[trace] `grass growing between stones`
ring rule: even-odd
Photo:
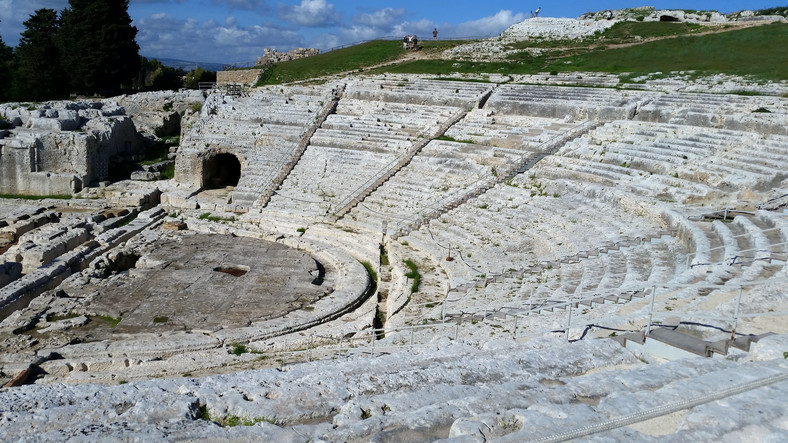
[[[56,199],[63,200],[67,200],[72,199],[72,195],[44,195],[40,196],[34,195],[7,194],[6,194],[0,194],[0,199],[12,199],[35,200]]]
[[[267,422],[272,424],[276,424],[276,420],[264,417],[242,417],[231,414],[224,416],[216,416],[212,414],[206,405],[201,405],[199,408],[199,418],[206,421],[213,422],[223,427],[248,426],[253,426],[262,422]]]
[[[214,216],[209,212],[201,214],[198,218],[201,220],[205,220],[213,222],[232,222],[236,221],[236,217],[226,217]]]
[[[420,286],[421,280],[421,276],[419,272],[416,264],[410,259],[406,259],[404,263],[410,271],[404,276],[412,280],[411,287],[411,293],[418,292]]]
[[[123,319],[120,317],[113,317],[109,315],[100,315],[93,317],[93,318],[109,323],[112,328],[116,327],[121,321]]]

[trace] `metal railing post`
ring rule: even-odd
[[[650,302],[649,311],[648,321],[646,331],[646,335],[649,335],[651,330],[653,315],[654,304],[656,295],[656,284],[653,288]]]
[[[568,306],[568,316],[566,332],[566,340],[569,341],[570,329],[571,325],[572,309],[572,303],[570,302]]]
[[[731,332],[731,341],[735,340],[735,335],[739,316],[740,312],[740,306],[743,290],[743,286],[740,286],[736,304],[733,325]]]

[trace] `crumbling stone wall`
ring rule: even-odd
[[[0,114],[15,127],[0,134],[0,193],[34,195],[72,194],[80,191],[83,187],[109,178],[111,165],[141,159],[144,152],[142,141],[131,119],[126,116],[122,107],[97,103],[80,103],[69,102],[52,105],[45,105],[38,109],[27,109],[16,104],[0,105]]]
[[[317,55],[319,54],[319,49],[311,48],[297,48],[285,53],[279,52],[276,49],[264,48],[264,55],[258,59],[256,65],[259,66],[265,66],[270,63],[275,63],[299,59]]]
[[[259,77],[265,69],[253,69],[231,70],[221,71],[217,72],[217,85],[224,85],[233,83],[252,84],[256,83]]]

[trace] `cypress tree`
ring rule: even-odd
[[[62,70],[59,63],[60,57],[57,42],[57,34],[59,27],[59,22],[56,11],[51,9],[38,9],[24,24],[26,29],[22,32],[20,42],[16,50],[17,94],[21,100],[43,100],[57,98],[63,96],[67,90],[62,74]]]
[[[5,101],[11,98],[10,92],[12,88],[12,79],[11,68],[13,60],[13,51],[11,47],[6,46],[0,35],[0,101]]]
[[[137,28],[131,25],[131,19],[128,13],[128,0],[69,0],[70,7],[61,12],[61,37],[64,65],[70,78],[71,90],[79,93],[92,94],[99,93],[108,94],[117,92],[124,85],[129,86],[136,77],[140,65],[139,48],[136,42]]]

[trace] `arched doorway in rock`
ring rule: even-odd
[[[213,189],[224,188],[228,186],[237,186],[241,176],[241,163],[235,155],[227,153],[220,153],[206,160],[204,166],[204,186],[209,189]]]

